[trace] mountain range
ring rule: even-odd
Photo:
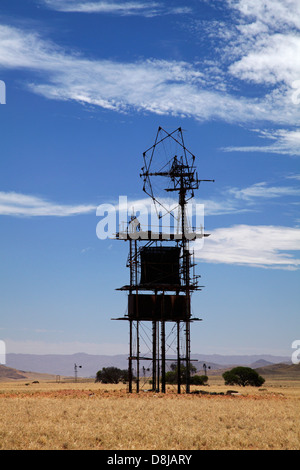
[[[32,371],[42,373],[65,376],[74,376],[76,367],[78,377],[95,377],[97,371],[105,367],[116,367],[122,369],[127,369],[128,365],[128,356],[124,354],[112,356],[104,355],[92,355],[84,353],[78,353],[70,355],[58,355],[54,354],[48,355],[24,354],[8,353],[6,356],[6,366],[23,371]],[[193,354],[192,359],[196,362],[192,362],[198,371],[203,371],[203,364],[212,371],[238,365],[247,366],[254,368],[264,367],[273,364],[284,363],[291,364],[290,357],[267,355],[229,355],[225,356],[216,354],[211,355],[203,354]],[[148,362],[141,360],[141,367],[147,367]],[[176,356],[170,358],[176,361]]]

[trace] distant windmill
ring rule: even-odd
[[[77,364],[74,364],[74,370],[75,378],[75,382],[77,382],[77,368],[82,368],[82,366],[81,365],[77,366]]]
[[[204,371],[206,377],[207,375],[207,369],[210,369],[210,366],[207,366],[204,362],[203,367]]]

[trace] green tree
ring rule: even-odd
[[[124,381],[123,382],[128,380],[128,371],[126,370],[122,370],[115,367],[109,367],[101,369],[97,373],[95,382],[110,383],[116,384],[120,382],[120,381]]]
[[[171,384],[177,384],[178,376],[178,368],[176,363],[172,363],[170,367],[171,370],[169,371],[165,374],[166,382],[166,383]],[[190,365],[190,384],[197,384],[193,381],[198,381],[197,385],[198,384],[203,385],[206,380],[203,380],[205,376],[200,376],[192,375],[197,371],[196,367],[191,364]],[[180,366],[180,377],[181,383],[185,383],[186,381],[186,368],[182,363]]]
[[[255,370],[248,367],[239,366],[234,368],[229,371],[226,371],[222,376],[225,381],[225,385],[233,385],[248,386],[246,385],[255,386],[261,386],[266,380],[258,374]]]
[[[193,385],[205,385],[208,380],[208,377],[205,375],[194,375],[190,377],[190,384]]]

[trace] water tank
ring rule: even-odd
[[[175,247],[156,246],[154,247],[143,247],[140,252],[141,266],[141,272],[140,285],[146,285],[149,287],[163,285],[180,285],[180,247]]]

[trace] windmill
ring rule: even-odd
[[[132,370],[133,362],[136,362],[136,375],[137,393],[139,389],[140,376],[139,372],[141,360],[152,360],[152,390],[166,391],[166,354],[166,323],[171,323],[176,326],[177,354],[177,391],[181,394],[181,364],[185,364],[186,374],[186,393],[190,392],[190,324],[199,318],[191,318],[191,293],[203,287],[198,285],[198,276],[190,272],[195,265],[189,246],[189,242],[209,235],[203,233],[203,226],[200,231],[190,228],[187,207],[188,201],[192,199],[201,181],[214,181],[212,180],[199,180],[195,165],[195,157],[185,146],[181,127],[170,133],[159,127],[153,145],[143,153],[144,164],[140,176],[143,180],[143,191],[152,199],[159,220],[171,213],[175,220],[176,230],[172,232],[168,227],[165,233],[162,228],[157,232],[152,230],[140,231],[140,225],[133,213],[127,227],[126,233],[118,233],[116,238],[129,240],[128,266],[130,270],[130,284],[119,289],[128,291],[128,315],[123,318],[129,321],[130,329],[129,352],[129,392],[132,392],[133,375]],[[150,357],[140,356],[140,322],[152,322],[152,349]],[[177,193],[178,197],[170,206],[170,200],[165,197]],[[180,334],[184,328],[184,335]]]

